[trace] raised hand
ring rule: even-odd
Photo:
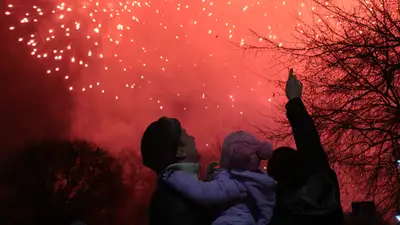
[[[302,92],[302,87],[303,89],[302,83],[298,80],[294,74],[293,69],[290,69],[288,79],[286,83],[286,95],[289,100],[295,99],[297,98],[301,98]]]

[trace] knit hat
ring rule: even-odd
[[[258,169],[261,160],[268,160],[272,153],[272,145],[267,142],[262,142],[252,135],[246,132],[242,131],[237,131],[239,132],[234,132],[228,135],[224,140],[222,148],[222,152],[220,162],[220,167],[225,169],[238,170],[248,170],[253,171]]]
[[[152,122],[147,128],[144,133],[141,142],[141,152],[143,165],[151,169],[157,173],[162,172],[165,168],[171,164],[175,163],[177,151],[179,146],[182,130],[179,120],[174,118],[162,117],[156,121]]]

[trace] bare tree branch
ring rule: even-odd
[[[296,42],[283,45],[268,37],[264,37],[255,31],[250,31],[261,40],[261,46],[241,44],[242,48],[252,51],[260,51],[273,50],[292,63],[304,65],[304,73],[308,75],[301,78],[306,87],[304,100],[319,130],[324,146],[330,157],[331,163],[338,166],[338,170],[348,177],[347,181],[360,185],[365,198],[374,199],[382,211],[387,212],[395,208],[399,185],[397,171],[393,156],[394,145],[399,144],[400,114],[400,21],[398,17],[397,6],[381,0],[375,1],[366,1],[358,0],[357,4],[350,12],[331,2],[313,1],[317,9],[311,12],[313,24],[302,22],[296,29],[295,38]],[[283,126],[278,130],[266,131],[261,128],[265,135],[272,139],[286,139],[290,137],[291,131],[286,119],[276,119]]]

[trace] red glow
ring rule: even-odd
[[[229,132],[239,129],[255,131],[254,126],[274,126],[270,118],[283,115],[276,109],[277,105],[286,101],[283,93],[273,81],[281,81],[287,78],[288,65],[280,64],[273,52],[245,52],[237,46],[262,41],[253,36],[249,29],[276,41],[281,46],[293,41],[291,34],[301,19],[307,20],[309,13],[316,9],[310,1],[204,0],[199,1],[185,0],[136,1],[100,0],[77,1],[73,0],[38,1],[29,0],[8,0],[9,5],[3,13],[15,22],[7,27],[17,43],[25,45],[30,51],[26,56],[34,59],[47,68],[42,76],[58,76],[64,79],[66,89],[73,95],[73,108],[71,136],[93,141],[115,152],[127,147],[138,149],[141,135],[146,126],[152,121],[163,115],[178,117],[189,132],[196,137],[198,148],[204,152],[213,148],[215,142]]]
[[[162,115],[179,117],[185,126],[197,137],[199,148],[207,148],[206,144],[212,143],[216,137],[239,127],[246,128],[266,120],[258,111],[271,112],[274,104],[278,99],[272,95],[278,91],[273,83],[262,77],[272,80],[281,80],[286,74],[284,67],[268,69],[277,62],[269,61],[271,54],[257,56],[252,53],[244,53],[236,44],[254,43],[261,41],[251,35],[249,28],[258,30],[276,40],[290,37],[297,20],[292,14],[305,13],[311,6],[304,2],[291,3],[283,1],[266,2],[230,1],[131,1],[103,0],[71,1],[41,2],[12,0],[5,14],[16,19],[10,30],[14,32],[16,40],[28,46],[31,50],[31,57],[35,57],[47,67],[46,72],[49,76],[62,76],[77,102],[75,114],[73,135],[100,142],[108,147],[117,148],[128,145],[135,145],[132,137],[137,140],[145,126],[151,121]]]

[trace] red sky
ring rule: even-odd
[[[210,144],[227,133],[239,129],[253,130],[254,125],[272,125],[271,120],[262,116],[260,112],[272,116],[278,113],[274,108],[282,93],[271,80],[280,80],[286,77],[286,65],[278,65],[271,52],[246,52],[237,47],[238,43],[258,43],[257,37],[251,36],[249,28],[280,41],[288,40],[297,23],[298,12],[306,13],[311,8],[305,2],[297,1],[191,1],[187,0],[173,1],[135,2],[119,5],[117,1],[104,0],[84,2],[78,5],[71,1],[59,1],[58,7],[47,6],[43,3],[28,3],[9,1],[12,6],[7,10],[11,15],[17,14],[21,22],[16,22],[11,31],[17,33],[22,43],[28,44],[34,54],[48,69],[49,76],[68,76],[65,82],[67,87],[72,87],[74,105],[72,133],[74,137],[85,138],[97,141],[110,148],[138,147],[137,142],[146,125],[163,115],[178,117],[189,132],[196,137],[199,149],[206,149],[206,144]],[[18,32],[35,23],[39,24],[32,33]],[[54,9],[54,13],[47,13]]]

